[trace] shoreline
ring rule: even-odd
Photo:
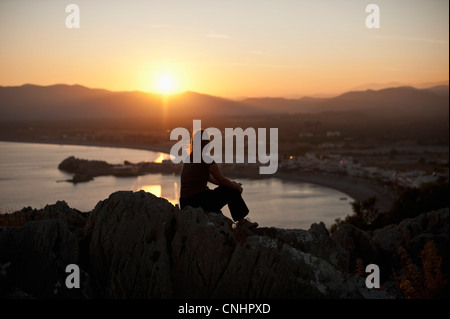
[[[274,174],[267,177],[272,178],[277,178],[283,181],[306,183],[313,184],[333,189],[339,191],[355,200],[361,201],[373,196],[377,196],[377,207],[381,213],[391,208],[394,199],[390,191],[375,181],[365,179],[327,174],[318,172],[297,172],[293,173],[285,171],[279,171]],[[172,145],[133,145],[122,143],[116,143],[80,141],[67,141],[58,139],[44,140],[22,139],[18,140],[14,139],[7,139],[1,138],[0,142],[23,143],[61,145],[86,146],[98,147],[119,148],[134,150],[143,150],[168,154]],[[262,177],[253,173],[234,174],[228,170],[224,170],[225,173],[233,178],[262,179]]]
[[[119,148],[137,150],[144,150],[148,151],[164,153],[169,154],[172,145],[154,145],[150,146],[136,145],[132,145],[124,143],[93,142],[89,141],[69,141],[57,139],[40,140],[28,139],[8,139],[0,138],[0,142],[19,143],[40,144],[59,145],[63,145],[96,147]]]
[[[282,173],[278,176],[285,181],[292,181],[310,183],[337,190],[347,195],[355,200],[362,201],[370,197],[375,196],[377,197],[377,201],[376,206],[380,212],[385,212],[391,209],[393,202],[395,199],[392,192],[388,189],[375,181],[347,176],[342,176],[320,173],[313,173],[303,172],[296,175]]]

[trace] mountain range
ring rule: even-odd
[[[47,86],[41,86],[27,84],[20,86],[0,86],[0,121],[41,120],[59,120],[91,118],[126,118],[159,117],[164,115],[197,117],[208,116],[232,116],[267,115],[285,113],[360,112],[407,115],[412,114],[424,114],[436,116],[448,116],[449,104],[449,85],[440,85],[422,89],[402,86],[377,90],[351,91],[335,97],[327,98],[305,97],[297,99],[277,98],[249,98],[234,100],[189,91],[183,93],[167,96],[136,91],[117,92],[100,89],[93,89],[78,85],[68,85],[62,84]]]

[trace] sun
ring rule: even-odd
[[[169,74],[162,74],[156,79],[156,83],[155,87],[158,92],[158,93],[165,94],[171,94],[175,92],[176,88],[176,81],[173,75]]]

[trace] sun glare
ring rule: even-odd
[[[159,77],[156,82],[156,88],[158,92],[158,93],[165,94],[173,94],[176,88],[175,80],[173,76],[169,74],[164,74]]]

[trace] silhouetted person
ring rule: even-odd
[[[209,137],[204,130],[200,130],[195,133],[191,139],[190,148],[189,163],[185,160],[183,166],[181,177],[180,202],[181,209],[187,206],[196,207],[200,207],[209,212],[219,212],[227,203],[233,220],[239,225],[244,225],[250,228],[257,227],[258,223],[253,223],[244,218],[249,214],[248,208],[241,195],[243,191],[242,184],[232,181],[224,176],[218,166],[211,157],[207,155],[207,145],[209,142]],[[201,145],[200,163],[194,163],[194,150],[196,151],[193,146],[196,139],[200,140],[199,145]],[[219,186],[212,190],[207,187],[208,181]],[[202,140],[202,134],[208,138],[208,140]]]

